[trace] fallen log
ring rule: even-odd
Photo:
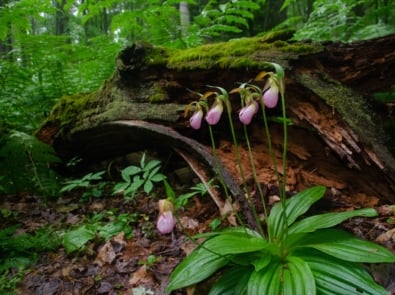
[[[369,197],[369,202],[361,198],[360,203],[395,202],[395,164],[393,147],[385,146],[385,136],[381,127],[382,119],[393,120],[392,114],[383,112],[388,117],[378,116],[371,100],[373,93],[389,91],[395,83],[395,35],[348,44],[299,42],[287,41],[290,32],[233,40],[223,43],[206,45],[196,48],[180,50],[159,47],[141,42],[135,43],[120,52],[116,60],[116,71],[99,90],[93,93],[62,97],[36,135],[43,141],[52,144],[59,155],[66,161],[78,155],[86,163],[93,163],[143,148],[161,149],[163,144],[170,149],[180,148],[180,142],[173,139],[179,135],[210,147],[206,127],[198,131],[189,129],[189,120],[183,116],[185,106],[198,97],[190,90],[202,93],[208,90],[207,85],[217,85],[229,90],[237,87],[238,83],[250,81],[262,70],[268,70],[266,62],[276,62],[285,69],[286,99],[287,113],[293,124],[289,127],[288,190],[300,190],[312,185],[322,184],[331,189],[333,199],[339,193],[351,196],[362,195]],[[275,183],[272,165],[269,158],[261,122],[255,120],[249,127],[260,182],[270,185]],[[242,182],[234,165],[234,150],[226,122],[221,121],[214,129],[218,140],[218,154],[234,179],[229,178],[229,186]],[[126,121],[152,123],[172,128],[176,133],[164,133],[159,129],[149,136]],[[280,161],[282,144],[282,130],[280,125],[272,123],[270,127],[276,152],[276,159]],[[193,144],[183,147],[183,153],[195,155],[200,162],[205,156],[197,153]],[[242,162],[248,163],[245,147],[241,145]],[[272,110],[269,116],[279,115],[279,110]],[[236,103],[239,98],[231,96],[231,101]]]

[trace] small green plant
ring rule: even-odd
[[[137,221],[138,216],[133,213],[124,213],[116,215],[111,211],[106,211],[108,212],[95,214],[90,220],[87,220],[82,224],[73,229],[68,231],[64,234],[62,243],[65,248],[67,253],[72,253],[78,251],[82,251],[88,243],[97,237],[106,240],[108,240],[122,231],[124,232],[126,237],[131,237],[132,232],[129,223]]]
[[[176,194],[170,185],[165,179],[164,182],[167,199],[168,198],[174,206],[175,211],[176,210],[187,205],[189,199],[197,195],[203,196],[207,194],[208,193],[208,189],[207,185],[210,186],[215,186],[211,183],[215,180],[211,179],[206,185],[203,183],[199,183],[194,186],[190,187],[191,192],[183,194],[182,194],[178,196]]]
[[[256,80],[266,79],[263,89],[246,82],[230,92],[240,94],[242,108],[238,115],[243,126],[254,179],[260,194],[265,223],[263,225],[257,215],[255,206],[249,202],[249,193],[245,180],[232,121],[231,110],[228,93],[222,87],[216,87],[221,93],[210,91],[201,96],[201,100],[190,105],[195,107],[195,112],[190,120],[191,128],[200,129],[204,112],[207,112],[205,119],[208,124],[215,156],[215,143],[211,126],[218,123],[224,108],[228,114],[229,122],[235,147],[236,162],[242,179],[247,202],[255,221],[245,225],[242,218],[237,216],[241,226],[199,235],[194,238],[207,238],[177,266],[171,275],[166,291],[169,292],[198,283],[219,272],[220,276],[211,289],[209,295],[230,294],[241,295],[246,294],[250,295],[339,294],[387,294],[386,290],[375,282],[361,263],[388,263],[395,262],[395,255],[385,248],[377,244],[359,239],[344,231],[332,228],[349,218],[358,216],[369,217],[377,216],[377,212],[370,208],[351,211],[328,213],[304,217],[310,207],[324,196],[326,188],[322,186],[316,186],[300,192],[290,198],[286,198],[286,173],[287,127],[289,123],[285,113],[284,84],[284,71],[278,64],[269,63],[276,72],[263,72],[257,75]],[[265,133],[277,180],[280,193],[280,201],[273,206],[269,214],[257,177],[246,126],[251,123],[254,115],[258,112],[259,105],[262,111]],[[284,131],[282,174],[279,173],[271,142],[266,109],[276,107],[279,94],[281,98],[283,133]],[[209,109],[207,98],[214,96],[213,106]],[[226,186],[224,190],[228,197]]]
[[[122,193],[126,200],[132,200],[141,189],[142,187],[144,192],[148,194],[151,193],[154,187],[154,183],[163,181],[167,177],[158,171],[162,168],[160,167],[161,161],[155,159],[151,160],[146,163],[146,154],[144,153],[140,161],[140,167],[132,165],[125,168],[121,171],[121,175],[123,180],[122,182],[117,183],[113,189],[113,194],[118,194]]]
[[[81,197],[81,200],[84,201],[88,200],[93,197],[94,198],[99,198],[103,196],[104,189],[107,184],[105,181],[102,181],[103,175],[106,172],[104,171],[93,173],[89,173],[79,179],[74,179],[66,181],[64,186],[60,189],[60,193],[67,192],[77,189],[83,189],[85,190]]]

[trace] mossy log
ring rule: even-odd
[[[166,126],[181,136],[210,147],[206,125],[198,131],[190,129],[188,119],[183,116],[185,106],[198,98],[192,91],[203,93],[209,90],[206,85],[217,85],[229,90],[237,87],[238,83],[252,80],[261,70],[268,70],[266,62],[278,62],[285,70],[286,108],[293,125],[289,127],[288,189],[296,191],[315,184],[325,184],[336,197],[339,192],[343,194],[373,196],[377,202],[395,202],[395,171],[394,148],[386,144],[389,134],[384,134],[382,126],[384,119],[393,120],[393,114],[372,100],[373,93],[389,91],[395,83],[395,35],[348,44],[338,43],[319,43],[286,41],[290,36],[289,31],[282,34],[232,40],[224,43],[206,45],[191,49],[178,50],[159,47],[141,42],[131,45],[118,54],[115,73],[94,93],[75,95],[61,98],[36,134],[40,139],[53,145],[60,156],[66,160],[78,156],[88,163],[101,161],[140,149],[181,149],[184,154],[195,153],[193,145],[185,145],[176,138],[169,139],[169,134],[159,135],[162,131],[148,132],[129,122],[146,122],[150,124]],[[249,127],[259,180],[268,185],[274,184],[273,167],[268,156],[262,124],[258,118]],[[234,147],[231,142],[226,120],[222,120],[214,129],[218,140],[218,154],[226,167],[240,184],[233,157]],[[282,130],[279,124],[271,123],[270,127],[277,158],[280,162],[282,144]],[[238,97],[231,95],[236,119]],[[241,143],[241,155],[243,164],[249,162]],[[280,109],[269,110],[268,116],[280,115]],[[236,124],[237,132],[242,135],[240,126]],[[198,161],[203,161],[202,155],[196,155]]]

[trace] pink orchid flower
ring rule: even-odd
[[[241,122],[245,125],[249,125],[251,122],[253,117],[256,113],[258,110],[259,106],[257,102],[253,100],[250,104],[242,108],[239,113],[239,118]]]
[[[218,101],[214,104],[214,105],[208,112],[206,115],[205,119],[209,125],[216,125],[219,121],[221,117],[223,111],[223,107],[222,102]]]
[[[174,208],[172,203],[166,199],[161,199],[163,200],[159,200],[159,215],[156,226],[157,226],[157,230],[162,234],[168,234],[172,232],[175,226],[176,222],[174,215],[173,217],[173,212]]]
[[[200,108],[200,110],[197,110],[191,117],[189,121],[190,121],[190,126],[194,129],[200,129],[202,121],[203,116],[203,112]]]
[[[279,99],[279,90],[277,85],[271,80],[273,79],[269,79],[267,84],[266,85],[270,88],[264,92],[262,98],[264,105],[268,108],[272,108],[276,107]]]

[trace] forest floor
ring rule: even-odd
[[[1,229],[17,223],[21,225],[17,233],[34,233],[39,227],[48,226],[59,232],[83,223],[93,226],[99,222],[104,223],[113,221],[124,213],[129,219],[126,223],[131,229],[130,234],[123,231],[107,240],[97,237],[84,244],[80,250],[68,254],[64,246],[52,251],[40,253],[37,262],[28,268],[18,286],[18,294],[44,295],[67,294],[123,294],[136,295],[151,294],[164,295],[170,274],[174,268],[196,245],[187,237],[196,234],[211,231],[212,222],[220,217],[217,207],[209,195],[192,197],[186,206],[177,211],[178,223],[173,233],[164,236],[158,233],[155,222],[158,215],[158,199],[165,198],[164,189],[157,186],[152,196],[141,194],[132,201],[126,202],[122,196],[109,196],[81,202],[81,194],[73,191],[63,195],[60,199],[43,203],[37,196],[26,194],[15,196],[3,196],[0,200],[0,209],[18,213],[6,219],[0,215]],[[395,252],[395,217],[391,205],[380,203],[377,199],[361,194],[349,195],[341,193],[337,190],[328,190],[327,194],[309,213],[350,210],[360,208],[362,204],[379,209],[379,216],[375,218],[355,218],[342,224],[342,228],[364,239],[378,242]],[[395,292],[395,265],[381,265],[377,266],[366,266],[378,282]],[[205,282],[187,290],[173,292],[172,294],[208,294],[207,289],[211,282]],[[279,193],[274,185],[265,187],[265,196],[269,202]],[[192,185],[200,181],[195,176],[191,181]],[[227,225],[227,220],[222,219],[221,226]],[[261,175],[272,172],[261,171]],[[226,160],[226,154],[220,156]],[[265,175],[268,179],[273,176]]]

